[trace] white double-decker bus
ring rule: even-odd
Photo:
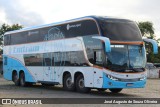
[[[145,86],[146,82],[146,72],[145,68],[146,62],[146,52],[145,48],[144,41],[153,43],[153,49],[154,53],[157,53],[157,44],[154,40],[146,39],[142,39],[140,31],[135,22],[130,20],[95,16],[89,16],[62,22],[50,24],[36,27],[26,28],[19,30],[8,32],[4,36],[3,61],[4,79],[13,81],[16,85],[25,86],[30,84],[39,83],[43,85],[63,85],[64,89],[71,91],[77,90],[79,92],[87,92],[91,89],[105,90],[108,89],[112,92],[118,93],[124,88],[141,88]]]

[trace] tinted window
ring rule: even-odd
[[[83,20],[85,21],[80,21],[66,24],[61,27],[64,29],[66,37],[72,37],[81,36],[94,35],[98,35],[99,33],[98,34],[98,29],[96,23],[92,20]]]
[[[16,33],[11,35],[11,40],[10,38],[11,45],[18,44],[22,44],[27,42],[27,36],[25,32],[21,33]]]
[[[102,40],[95,39],[91,37],[93,36],[87,36],[83,37],[83,38],[87,54],[88,59],[90,62],[90,63],[98,65],[103,66],[104,59],[103,46],[103,42],[100,41]]]
[[[57,66],[63,66],[64,65],[63,62],[64,59],[62,58],[64,57],[62,53],[61,52],[58,52],[54,53],[54,65]]]
[[[57,66],[87,66],[87,65],[86,61],[84,57],[84,53],[81,51],[75,51],[73,52],[58,52],[54,53],[54,65]]]
[[[70,52],[70,56],[71,60],[69,61],[71,61],[71,65],[76,66],[86,66],[87,65],[86,62],[83,51],[80,51],[76,52]]]
[[[73,52],[58,52],[52,53],[36,54],[28,54],[24,55],[24,59],[26,67],[27,66],[88,66],[87,62],[86,64],[86,59],[85,59],[83,51],[73,51],[75,52],[71,51]]]
[[[27,55],[28,54],[24,55],[24,59],[26,67],[27,66],[42,66],[43,58],[43,54],[29,54]]]
[[[54,60],[53,53],[44,53],[43,56],[43,66],[53,66],[54,64]]]
[[[42,41],[43,39],[40,35],[40,31],[38,30],[33,30],[26,32],[27,34],[27,43],[33,42]]]
[[[79,36],[94,35],[98,35],[98,29],[96,23],[92,20],[85,20],[83,21],[79,21],[65,24],[54,26],[42,28],[22,32],[16,33],[11,34],[11,45],[18,44],[26,43],[37,42],[51,40],[66,38],[76,37]]]
[[[99,23],[101,28],[102,34],[102,35],[107,37],[111,39],[111,40],[126,41],[142,41],[142,39],[139,28],[138,27],[134,22],[128,20],[118,19],[102,19],[104,20],[100,20]]]
[[[10,45],[10,35],[4,35],[4,45]]]

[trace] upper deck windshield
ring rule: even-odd
[[[106,54],[108,55],[106,56],[107,62],[107,68],[118,72],[143,72],[145,67],[146,59],[145,54],[145,50],[143,46],[135,45],[111,45],[111,49],[112,51]]]
[[[107,37],[111,40],[126,41],[142,41],[142,37],[139,29],[136,23],[132,21],[123,19],[109,19],[103,18],[99,20],[100,28],[101,26],[102,35]]]

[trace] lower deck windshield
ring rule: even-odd
[[[145,51],[144,47],[139,45],[111,45],[111,52],[109,52],[106,54],[107,66],[108,69],[118,72],[143,72],[145,67],[146,60]]]

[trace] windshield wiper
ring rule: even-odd
[[[111,67],[112,70],[119,72],[125,72],[126,68],[115,67]]]
[[[133,68],[129,69],[137,72],[142,72],[146,69],[142,68]]]

